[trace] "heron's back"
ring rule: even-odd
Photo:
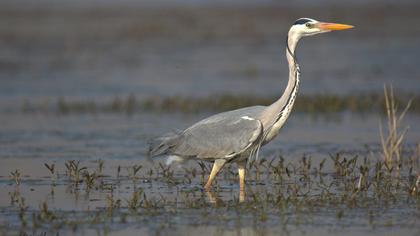
[[[209,117],[198,122],[181,132],[173,134],[169,134],[159,138],[157,145],[151,148],[150,154],[153,156],[162,155],[174,155],[186,158],[208,159],[208,160],[233,157],[240,154],[253,146],[263,135],[263,127],[261,123],[258,119],[266,106],[252,106],[231,111],[223,112]]]

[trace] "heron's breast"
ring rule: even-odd
[[[274,139],[277,135],[278,135],[279,131],[284,124],[285,123],[285,119],[279,119],[272,127],[268,132],[268,133],[264,141],[264,143],[267,143]]]
[[[285,108],[281,113],[280,118],[274,124],[268,132],[268,133],[264,141],[264,143],[268,143],[269,142],[277,136],[280,130],[285,123],[289,116],[293,107],[297,92],[298,87],[298,83],[297,85],[295,88],[295,89],[291,95],[292,96],[289,102],[285,107]]]

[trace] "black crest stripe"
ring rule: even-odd
[[[299,19],[296,21],[295,21],[294,25],[297,25],[304,24],[308,22],[310,22],[310,20],[308,19],[302,18],[304,19]]]

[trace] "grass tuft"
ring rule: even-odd
[[[410,107],[412,102],[410,99],[404,109],[400,114],[398,111],[398,104],[395,100],[394,94],[392,85],[391,87],[384,86],[384,95],[386,111],[387,121],[387,127],[386,131],[383,130],[382,123],[380,123],[380,134],[382,149],[382,155],[385,162],[387,166],[392,166],[393,163],[397,163],[397,167],[401,162],[401,154],[403,141],[406,134],[408,130],[408,127],[401,129],[401,124],[403,119]],[[384,133],[387,131],[386,135]]]

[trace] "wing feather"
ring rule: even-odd
[[[163,136],[155,139],[150,142],[149,153],[150,156],[168,155],[174,155],[189,158],[211,159],[224,158],[228,159],[249,150],[251,154],[255,153],[255,149],[258,149],[261,143],[263,132],[263,126],[260,120],[254,117],[259,117],[265,106],[253,106],[217,114],[200,121],[183,131],[169,134]]]
[[[189,128],[182,133],[173,149],[172,153],[176,155],[191,157],[196,157],[204,159],[209,158],[229,158],[237,155],[245,151],[255,143],[262,134],[262,125],[259,120],[238,118],[226,118],[224,119],[219,119],[213,122],[200,122]]]

